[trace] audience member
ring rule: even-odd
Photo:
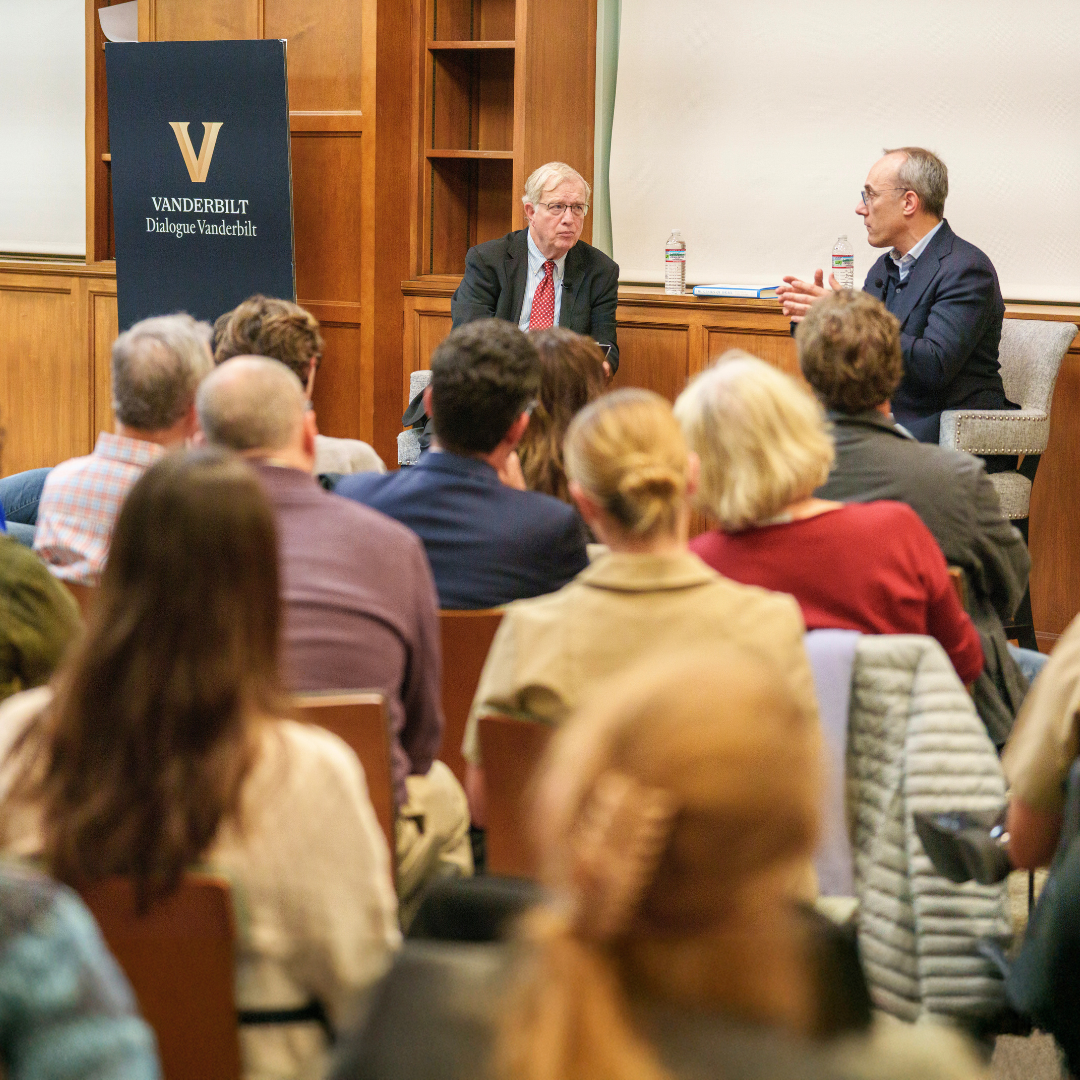
[[[880,302],[862,291],[833,293],[812,306],[796,333],[802,372],[827,410],[837,454],[827,482],[814,493],[820,498],[862,503],[884,499],[906,503],[913,508],[936,539],[948,563],[964,570],[968,611],[981,637],[985,667],[973,687],[977,708],[999,745],[1004,742],[1027,688],[1027,679],[1008,647],[1002,623],[1012,617],[1027,588],[1030,559],[1022,536],[1002,514],[998,497],[981,458],[915,440],[890,414],[889,400],[903,373],[899,323]],[[1029,654],[1023,660],[1041,664],[1040,654]]]
[[[271,507],[249,466],[215,449],[165,456],[135,484],[121,510],[93,621],[86,639],[52,692],[43,688],[11,698],[0,707],[0,841],[11,854],[40,857],[60,882],[84,884],[117,874],[130,876],[142,905],[171,894],[188,866],[206,867],[230,880],[238,906],[237,1003],[239,1009],[286,1014],[241,1030],[246,1077],[317,1075],[326,1038],[319,1024],[288,1017],[314,1001],[324,1007],[333,1025],[341,1021],[354,994],[382,974],[399,939],[387,852],[356,757],[339,739],[324,730],[282,718],[290,709],[276,673],[280,614],[276,538]]]
[[[517,451],[528,490],[540,491],[570,503],[563,454],[563,442],[571,421],[579,411],[602,394],[606,386],[602,351],[592,339],[563,328],[556,327],[530,333],[530,339],[537,349],[541,362],[541,382],[537,403]]]
[[[758,654],[717,643],[702,654],[659,658],[609,684],[556,734],[534,784],[531,820],[552,902],[527,916],[514,946],[408,944],[374,998],[366,1030],[349,1039],[337,1057],[331,1080],[457,1080],[485,1075],[502,1080],[692,1080],[709,1076],[745,1080],[894,1080],[979,1077],[983,1072],[960,1037],[932,1024],[916,1025],[838,1023],[836,985],[823,979],[817,961],[825,931],[791,900],[791,881],[814,847],[818,825],[819,776],[818,741],[781,670]]]
[[[112,347],[112,387],[115,433],[100,432],[93,454],[59,464],[46,478],[38,511],[34,549],[61,580],[82,585],[96,585],[106,560],[113,528],[125,496],[146,469],[171,448],[183,446],[197,430],[194,401],[197,385],[212,367],[209,345],[210,327],[183,314],[144,319],[119,336]]]
[[[284,363],[301,381],[308,399],[313,396],[316,373],[321,365],[324,345],[318,321],[305,309],[287,300],[266,297],[256,294],[220,317],[215,322],[213,342],[215,363],[220,364],[233,357],[243,355],[261,355]],[[361,440],[330,437],[317,434],[315,472],[320,475],[374,471],[385,472],[386,466],[374,448]]]
[[[49,679],[68,648],[78,636],[82,624],[78,606],[68,590],[53,577],[40,559],[13,538],[0,536],[0,700],[20,691],[41,685]]]
[[[688,449],[667,401],[646,390],[620,390],[604,396],[577,414],[564,443],[570,491],[586,522],[609,550],[557,593],[510,604],[496,634],[477,688],[462,751],[471,765],[467,787],[475,818],[483,819],[483,787],[477,731],[478,717],[485,713],[507,714],[557,724],[606,676],[631,669],[650,653],[735,642],[769,656],[790,678],[808,724],[816,727],[817,712],[812,677],[802,642],[805,627],[793,600],[726,580],[687,551],[690,505],[699,463]]]
[[[384,694],[387,708],[398,817],[397,832],[398,891],[405,907],[432,873],[472,872],[467,804],[460,785],[445,763],[435,760],[442,740],[441,665],[437,596],[422,544],[408,529],[382,514],[323,490],[312,476],[315,453],[315,422],[297,377],[282,364],[264,358],[238,357],[221,365],[201,384],[196,401],[203,434],[210,442],[239,452],[252,461],[275,512],[279,543],[284,616],[283,663],[287,684],[298,692],[370,687]]]
[[[678,398],[674,409],[691,447],[702,459],[698,502],[718,520],[720,528],[695,538],[690,548],[718,571],[732,579],[792,594],[800,603],[808,629],[837,628],[879,634],[925,634],[938,638],[965,685],[972,682],[984,667],[979,636],[960,603],[941,550],[916,513],[906,504],[888,501],[845,504],[814,497],[814,491],[826,480],[835,454],[820,404],[786,375],[749,354],[726,353],[715,366],[698,376]]]
[[[474,321],[452,332],[432,353],[432,381],[424,392],[425,409],[433,421],[437,444],[414,466],[383,476],[367,474],[343,478],[335,491],[390,515],[413,530],[423,540],[443,609],[482,609],[557,590],[587,565],[585,527],[575,511],[548,494],[518,490],[500,481],[500,473],[523,436],[540,387],[540,362],[535,347],[517,327],[500,319]]]
[[[0,514],[4,519],[4,530],[26,547],[33,547],[37,516],[42,489],[51,468],[39,468],[21,472],[0,479]]]
[[[42,684],[48,680],[64,654],[81,629],[80,611],[70,592],[53,577],[42,562],[13,537],[0,535],[0,701],[13,694]],[[0,450],[3,443],[3,432],[0,428]]]
[[[1015,866],[1030,869],[1048,865],[1054,854],[1060,834],[1065,797],[1065,784],[1070,768],[1080,752],[1080,620],[1079,616],[1074,619],[1056,644],[1045,668],[1033,685],[1021,709],[1002,755],[1002,764],[1010,786],[1010,798],[1007,820],[1010,858]]]
[[[160,1074],[152,1031],[139,1017],[129,985],[102,940],[93,918],[75,893],[42,876],[12,864],[0,865],[0,1070],[8,1080],[158,1080]]]

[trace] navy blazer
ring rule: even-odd
[[[911,270],[906,282],[888,296],[889,253],[882,254],[868,273],[863,290],[883,301],[900,322],[904,375],[892,399],[893,415],[922,441],[937,443],[941,411],[954,408],[1005,409],[1017,407],[1005,397],[998,361],[998,349],[1005,310],[996,272],[988,257],[975,246],[957,237],[945,220]]]
[[[522,229],[471,248],[467,253],[464,277],[451,298],[453,328],[475,320],[493,317],[516,323],[520,320],[528,274],[527,229]],[[619,361],[616,333],[619,267],[606,254],[580,240],[567,253],[563,277],[559,325],[611,346],[606,357],[614,373]]]
[[[416,465],[385,474],[359,473],[344,477],[334,491],[384,513],[412,529],[424,544],[443,609],[481,609],[551,592],[567,583],[588,564],[586,527],[573,507],[545,494],[514,489],[502,484],[495,469],[485,461],[446,452],[426,452]]]

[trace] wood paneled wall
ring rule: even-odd
[[[112,270],[68,264],[0,263],[0,425],[6,432],[1,462],[3,475],[47,465],[90,452],[99,428],[111,429],[109,362],[111,345],[117,331],[115,280]]]
[[[617,314],[620,360],[615,386],[643,386],[673,400],[691,378],[730,348],[743,349],[794,375],[798,375],[797,355],[787,322],[774,301],[749,301],[668,296],[660,289],[621,287]],[[1032,495],[1030,526],[1030,547],[1033,563],[1031,582],[1033,613],[1042,646],[1047,649],[1080,610],[1080,462],[1080,340],[1079,334],[1065,359],[1053,398],[1050,444],[1040,463]],[[403,282],[406,297],[402,365],[405,403],[410,371],[428,367],[431,353],[451,329],[450,296],[460,278],[447,276]],[[1080,322],[1080,309],[1032,305],[1008,305],[1008,317],[1054,319]]]
[[[395,418],[375,403],[397,400],[402,302],[398,286],[408,263],[408,192],[411,146],[408,111],[413,77],[405,58],[412,53],[411,13],[407,2],[361,0],[140,0],[140,39],[145,40],[287,38],[294,198],[294,227],[298,300],[322,322],[326,347],[314,394],[320,429],[330,435],[368,439],[391,461],[394,453]]]

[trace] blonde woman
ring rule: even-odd
[[[601,397],[576,415],[566,436],[565,457],[570,494],[595,536],[610,549],[558,592],[513,603],[508,607],[485,664],[467,726],[463,752],[470,765],[467,787],[474,824],[484,822],[483,784],[477,729],[479,715],[497,713],[558,724],[597,681],[636,665],[643,657],[659,650],[681,651],[735,641],[774,660],[790,679],[807,725],[816,730],[817,714],[811,674],[802,643],[804,626],[793,600],[726,580],[688,552],[689,498],[695,488],[698,467],[666,400],[646,390],[621,390]]]
[[[688,657],[657,656],[609,683],[555,735],[534,785],[531,816],[550,902],[527,917],[515,946],[412,944],[376,997],[364,1031],[346,1041],[330,1080],[413,1080],[491,1077],[495,1080],[826,1080],[966,1080],[982,1073],[960,1040],[930,1024],[867,1030],[868,1012],[845,1016],[832,973],[824,977],[817,961],[833,939],[790,898],[790,881],[813,849],[818,828],[819,743],[781,670],[760,656],[721,642]]]
[[[675,403],[675,413],[693,450],[702,460],[697,502],[718,520],[720,528],[695,538],[690,548],[710,566],[734,580],[790,594],[798,600],[808,629],[841,628],[876,634],[920,634],[935,637],[945,649],[964,684],[972,683],[983,668],[983,653],[978,633],[960,603],[939,546],[913,509],[891,500],[850,505],[814,497],[813,493],[827,478],[835,453],[821,406],[785,374],[746,353],[730,352],[692,382]]]

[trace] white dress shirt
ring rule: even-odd
[[[945,222],[942,220],[926,234],[903,256],[899,257],[895,249],[890,252],[890,257],[898,267],[900,281],[905,282],[914,264],[929,244],[931,240]]]

